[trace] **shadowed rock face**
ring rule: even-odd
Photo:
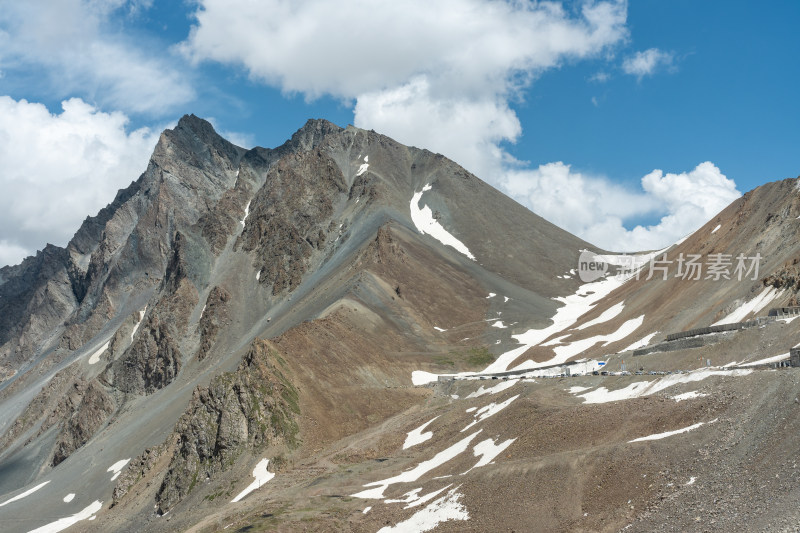
[[[159,513],[163,514],[171,509],[193,490],[198,481],[202,482],[231,467],[245,451],[262,449],[268,445],[279,443],[289,447],[296,446],[298,428],[296,418],[299,414],[298,393],[284,373],[277,351],[266,341],[256,340],[235,372],[222,374],[214,378],[208,386],[197,388],[185,413],[178,422],[175,429],[178,445],[169,465],[169,469],[156,496]]]
[[[51,466],[56,466],[88,441],[105,422],[115,409],[115,403],[113,399],[100,384],[95,381],[90,383],[82,393],[82,398],[76,410],[68,419],[65,426],[57,440]]]

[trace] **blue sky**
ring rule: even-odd
[[[800,105],[797,98],[800,3],[788,0],[771,2],[660,0],[534,3],[493,0],[446,0],[432,5],[418,0],[403,2],[303,0],[199,0],[195,2],[161,2],[157,0],[43,0],[27,2],[0,1],[0,149],[0,264],[14,263],[50,242],[63,246],[87,214],[94,213],[143,171],[159,132],[187,112],[210,119],[222,134],[243,145],[277,146],[312,116],[374,129],[404,142],[443,153],[534,211],[597,245],[618,251],[661,247],[691,232],[742,193],[768,181],[797,176]]]

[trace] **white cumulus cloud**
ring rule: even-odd
[[[502,186],[511,196],[547,219],[592,243],[608,250],[625,252],[657,249],[667,246],[695,230],[741,195],[733,181],[722,174],[719,168],[710,162],[703,162],[691,171],[676,174],[655,170],[641,178],[641,189],[632,190],[613,183],[604,178],[575,172],[567,165],[558,162],[540,166],[536,169],[512,171],[505,176]],[[628,230],[630,221],[645,216],[659,218],[657,223],[647,226],[638,225]]]
[[[105,113],[77,98],[63,101],[61,114],[51,114],[44,105],[0,95],[0,189],[4,192],[0,199],[0,265],[15,264],[42,247],[45,241],[64,246],[88,214],[95,214],[112,200],[118,189],[125,187],[143,172],[159,134],[146,128],[127,132],[128,118],[121,112]]]
[[[301,92],[312,98],[327,94],[351,99],[378,90],[392,90],[423,74],[435,82],[437,94],[458,94],[468,97],[505,92],[544,69],[558,65],[565,59],[591,56],[626,37],[626,11],[624,2],[588,2],[575,14],[557,3],[507,2],[484,0],[405,1],[359,0],[338,3],[326,0],[199,0],[195,24],[182,50],[196,61],[211,60],[242,65],[255,78],[277,86],[288,92]]]
[[[644,51],[637,52],[631,56],[625,58],[622,64],[623,71],[627,74],[635,76],[640,80],[644,77],[654,74],[660,68],[668,68],[672,66],[674,61],[674,54],[671,52],[666,52],[656,48],[651,48]]]
[[[126,8],[130,15],[147,8],[152,2],[147,0],[41,0],[37,2],[0,0],[0,62],[10,83],[26,83],[18,80],[34,80],[38,85],[47,84],[51,93],[63,97],[79,95],[86,100],[131,113],[161,114],[194,98],[194,91],[187,79],[187,73],[155,44],[148,51],[146,42],[119,30],[118,23],[109,22],[115,11]]]

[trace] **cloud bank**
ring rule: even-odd
[[[46,242],[64,246],[88,214],[94,214],[113,199],[118,189],[125,187],[143,172],[159,135],[146,128],[126,132],[127,118],[123,113],[104,113],[80,99],[74,98],[63,102],[61,114],[51,114],[44,105],[0,96],[0,189],[4,192],[0,199],[0,265],[17,264],[26,256],[32,254]]]
[[[2,0],[0,4],[0,63],[7,77],[27,78],[48,86],[50,92],[61,97],[80,95],[86,100],[110,108],[151,115],[158,115],[194,98],[194,92],[188,80],[186,69],[159,49],[158,43],[149,51],[144,40],[135,38],[120,30],[118,21],[113,24],[109,21],[117,10],[126,10],[130,17],[151,5],[152,0],[42,0],[35,2]]]

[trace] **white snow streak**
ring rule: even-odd
[[[645,441],[658,440],[672,436],[678,434],[684,433],[696,429],[705,424],[704,422],[700,422],[695,424],[681,429],[670,431],[660,433],[638,438],[629,441],[629,443],[640,442]],[[716,419],[708,423],[714,423]]]
[[[500,444],[496,444],[493,439],[487,439],[475,445],[474,450],[475,457],[480,457],[479,461],[471,468],[465,474],[472,470],[489,464],[515,441],[516,438],[512,439],[509,439]]]
[[[518,347],[502,354],[483,371],[487,373],[506,371],[511,363],[530,348],[538,345],[552,336],[569,328],[583,315],[592,309],[603,298],[622,285],[625,281],[615,276],[582,285],[577,290],[575,294],[564,297],[557,297],[553,299],[565,304],[558,309],[552,318],[553,324],[543,329],[531,329],[524,333],[511,336],[522,344]],[[555,364],[552,360],[539,363],[527,362],[531,365],[525,368],[531,368]]]
[[[421,425],[421,426],[409,432],[408,433],[403,446],[403,450],[424,442],[432,438],[433,434],[431,431],[422,433],[426,427],[439,417],[437,416]]]
[[[738,366],[742,367],[757,366],[755,365],[768,364],[778,362],[789,359],[791,353],[787,352],[785,353],[770,357],[751,362],[740,364]]]
[[[71,493],[67,495],[63,498],[63,500],[66,504],[67,503],[71,502],[74,498],[75,497],[75,493]]]
[[[784,290],[779,290],[773,287],[766,287],[760,294],[749,301],[744,303],[724,318],[712,324],[714,326],[734,323],[743,321],[745,317],[752,313],[757,313],[765,307],[771,302],[778,298],[783,294]]]
[[[241,500],[251,492],[261,487],[265,483],[272,479],[276,475],[267,470],[269,459],[264,458],[256,465],[252,472],[252,476],[256,479],[249,485],[232,500],[231,503],[235,503]]]
[[[112,465],[107,469],[107,472],[113,472],[113,476],[111,477],[111,481],[116,480],[119,475],[120,475],[121,471],[127,464],[131,459],[129,458],[127,459],[118,461]]]
[[[680,394],[670,397],[677,402],[685,400],[698,398],[707,396],[706,394],[700,393],[697,391],[692,391]]]
[[[501,392],[513,386],[520,381],[518,379],[503,381],[493,387],[486,388],[482,386],[476,391],[469,394],[465,399],[476,398],[487,394],[491,394],[493,395]]]
[[[713,234],[721,228],[721,224],[718,224],[711,232],[711,234]]]
[[[380,499],[384,497],[384,491],[391,485],[397,483],[408,483],[416,481],[426,474],[462,453],[468,448],[470,443],[481,431],[481,429],[435,455],[434,457],[426,461],[419,463],[415,468],[401,473],[396,476],[379,481],[372,482],[364,485],[364,487],[376,487],[376,488],[363,491],[352,495],[352,496],[365,499]]]
[[[80,521],[90,519],[102,508],[102,502],[98,501],[95,501],[81,511],[71,516],[63,518],[51,523],[31,531],[30,533],[57,533],[66,529]]]
[[[583,352],[600,342],[604,342],[603,347],[623,339],[627,337],[640,327],[644,320],[644,314],[636,318],[631,319],[622,324],[617,330],[608,335],[600,335],[584,339],[578,340],[563,346],[558,346],[553,348],[555,356],[546,362],[548,365],[564,363],[571,358]],[[528,360],[514,368],[521,369],[536,368],[545,365]]]
[[[459,486],[448,492],[445,496],[433,502],[407,519],[394,526],[387,526],[380,529],[378,533],[422,533],[432,530],[442,523],[451,520],[469,520],[469,515],[465,506],[459,502],[462,496],[458,491]]]
[[[464,432],[480,422],[481,422],[496,414],[505,408],[520,396],[516,395],[501,403],[491,403],[477,410],[474,415],[474,419],[471,423],[460,431]]]
[[[245,222],[249,215],[250,214],[249,209],[250,201],[248,201],[245,207],[244,217],[243,218],[240,222],[243,228],[245,226]]]
[[[566,389],[568,392],[574,395],[581,392],[591,389],[591,387],[575,386],[573,386],[568,389]]]
[[[134,327],[131,333],[131,342],[133,342],[135,333],[136,333],[142,322],[145,315],[147,309],[147,305],[145,305],[145,307],[139,312],[139,316],[138,321],[134,326]]]
[[[475,258],[466,246],[451,234],[433,217],[433,213],[430,207],[426,205],[422,208],[419,207],[419,203],[422,197],[423,193],[431,189],[430,183],[424,186],[422,191],[414,194],[411,200],[410,205],[411,218],[420,233],[424,234],[428,234],[446,246],[450,246],[475,261]]]
[[[574,329],[581,330],[588,328],[597,324],[603,323],[611,320],[621,314],[624,308],[624,302],[619,302],[619,303],[605,310],[600,316],[581,325]]]
[[[680,383],[688,383],[702,380],[712,376],[727,376],[731,377],[748,375],[754,371],[747,369],[738,370],[701,370],[685,374],[674,374],[652,381],[635,382],[622,389],[610,391],[605,386],[579,396],[584,399],[584,403],[603,403],[640,397],[650,395]]]
[[[90,356],[88,363],[91,365],[98,363],[102,354],[109,348],[110,340],[104,344]]]
[[[16,496],[11,498],[3,503],[0,503],[0,507],[4,506],[11,503],[22,499],[37,491],[49,483],[50,481],[48,480]]]
[[[425,371],[412,371],[412,381],[413,385],[417,386],[424,385],[438,381],[438,375]]]
[[[658,332],[657,331],[648,335],[619,351],[622,352],[631,351],[648,345],[654,337]]]

